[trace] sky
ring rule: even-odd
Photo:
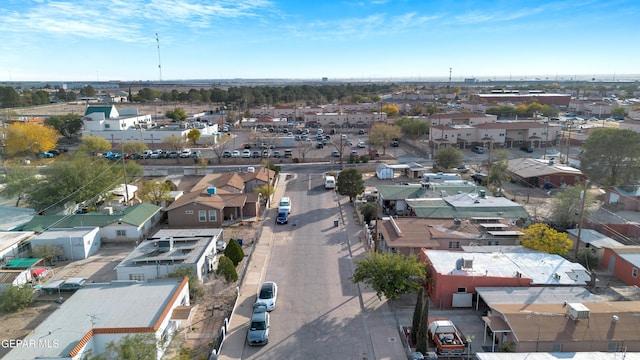
[[[455,81],[473,77],[480,79],[577,79],[585,77],[608,81],[631,75],[640,80],[640,0],[559,0],[555,1],[485,0],[358,0],[56,0],[2,0],[0,4],[0,81],[145,81],[207,79],[273,79],[386,80],[450,78]]]

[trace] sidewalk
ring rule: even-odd
[[[250,263],[246,274],[240,287],[240,295],[229,325],[229,329],[218,359],[224,360],[241,359],[245,343],[246,327],[252,312],[253,298],[262,279],[265,264],[267,263],[273,235],[271,227],[263,227],[262,235],[255,245],[251,254]],[[373,353],[367,359],[372,360],[393,360],[406,359],[407,357],[397,326],[398,320],[402,325],[411,324],[410,314],[407,320],[406,311],[393,311],[386,300],[381,301],[377,298],[376,293],[362,284],[358,284],[362,300],[363,312],[367,327],[361,330],[370,338]],[[359,236],[362,228],[357,223],[353,207],[346,198],[340,197],[343,230],[353,259],[365,256],[367,251]],[[272,199],[269,211],[273,212],[284,192],[286,185],[285,181],[287,174],[280,174],[275,193]],[[265,216],[273,216],[272,212]]]

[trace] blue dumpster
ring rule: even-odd
[[[237,239],[238,244],[241,246],[243,245],[243,239]]]
[[[334,227],[338,227],[339,225],[339,221],[340,220],[336,219],[334,221]]]

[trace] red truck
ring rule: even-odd
[[[466,350],[466,345],[454,324],[449,320],[434,320],[429,323],[428,330],[429,337],[433,340],[436,346],[438,354],[447,356],[458,355],[464,355]]]

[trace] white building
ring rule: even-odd
[[[188,325],[191,310],[187,278],[178,279],[173,278],[144,282],[120,282],[88,284],[66,300],[28,335],[18,344],[6,343],[12,349],[3,359],[8,360],[41,359],[82,359],[90,350],[92,354],[102,354],[110,342],[116,343],[127,336],[151,334],[158,343],[157,358],[161,358],[174,335],[181,328]]]
[[[204,276],[213,272],[217,268],[216,241],[223,239],[223,229],[202,229],[162,229],[147,240],[143,242],[134,250],[115,268],[118,280],[137,280],[142,281],[164,277],[182,267],[191,267],[201,282]]]
[[[48,244],[52,245],[56,245],[63,249],[65,258],[72,261],[85,259],[94,254],[100,249],[100,227],[80,227],[71,229],[54,229],[48,230],[30,239],[31,247]]]

